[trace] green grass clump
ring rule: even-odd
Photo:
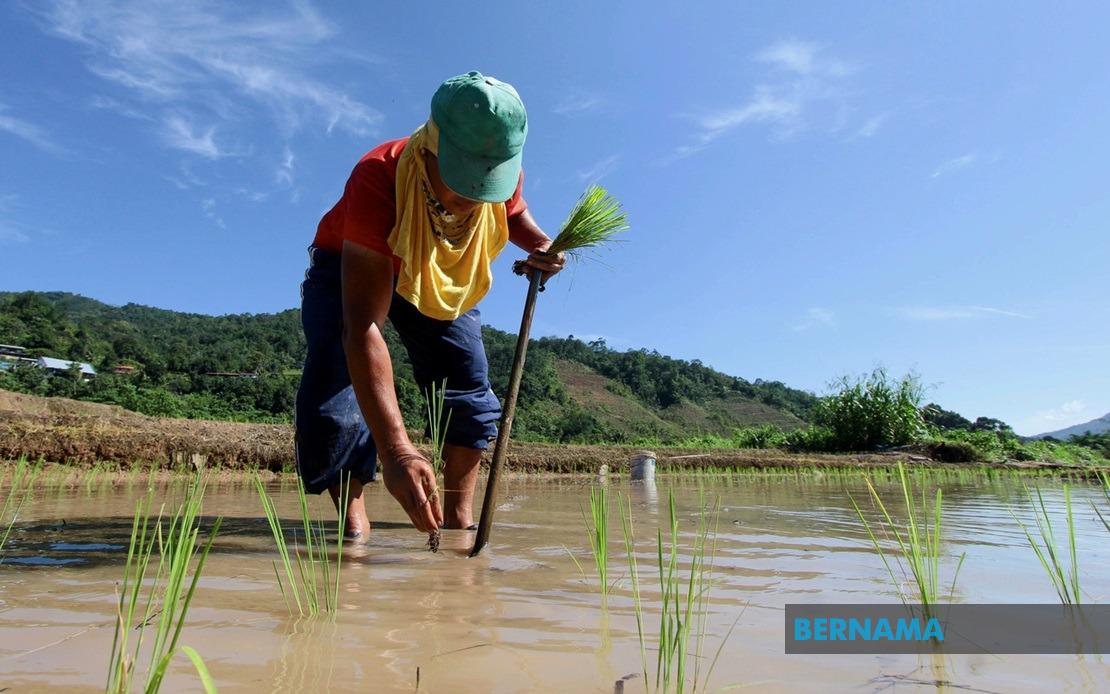
[[[275,576],[289,613],[293,614],[294,605],[299,615],[313,617],[322,611],[333,614],[337,613],[343,545],[343,531],[349,491],[349,475],[342,485],[339,507],[340,515],[335,546],[336,553],[334,567],[329,556],[329,548],[323,521],[311,519],[303,482],[297,479],[297,487],[303,548],[298,547],[294,530],[294,546],[290,548],[275,505],[260,477],[255,475],[255,485],[277,547],[281,564],[281,572],[277,560],[273,562]]]
[[[905,523],[896,523],[868,476],[864,479],[874,502],[881,512],[883,522],[880,527],[880,532],[894,539],[898,549],[897,562],[901,575],[896,574],[874,528],[854,499],[848,495],[873,545],[879,554],[887,571],[903,602],[909,604],[911,596],[922,605],[927,617],[935,616],[935,607],[942,598],[940,576],[941,554],[940,550],[942,515],[942,490],[938,487],[933,500],[931,518],[929,498],[923,485],[921,490],[919,507],[911,482],[903,465],[899,463],[897,470],[906,512]],[[956,567],[946,598],[951,599],[958,574],[967,554],[962,554]],[[904,580],[911,580],[914,588],[909,596],[902,587]]]
[[[559,233],[546,251],[551,254],[564,253],[577,257],[585,250],[596,248],[610,240],[618,233],[625,231],[629,228],[626,214],[621,208],[621,204],[601,186],[594,184],[585,191],[563,224]]]
[[[739,614],[708,665],[704,665],[703,649],[708,629],[708,621],[720,504],[718,500],[715,512],[710,512],[703,502],[698,525],[690,551],[690,567],[684,571],[680,566],[678,518],[674,494],[672,490],[668,496],[668,534],[665,541],[662,529],[657,530],[656,555],[661,604],[659,626],[655,644],[657,650],[655,678],[650,680],[647,654],[648,648],[642,589],[636,555],[631,500],[617,499],[632,590],[633,606],[637,627],[645,689],[662,693],[705,690],[724,645],[739,619]]]
[[[123,694],[131,691],[136,673],[136,663],[141,653],[150,654],[144,689],[148,694],[159,691],[169,664],[176,653],[181,634],[206,560],[222,521],[217,518],[203,547],[198,547],[200,513],[205,487],[205,480],[198,474],[188,486],[184,497],[166,527],[163,521],[164,506],[154,515],[151,494],[137,502],[122,584],[119,588],[118,613],[110,660],[106,692]],[[206,691],[215,691],[214,686],[209,690],[211,679],[198,654],[190,649],[189,656],[197,667]],[[148,570],[155,550],[160,557],[153,577],[148,576]],[[153,631],[153,643],[144,649],[144,641],[149,629]],[[189,574],[194,558],[195,566]]]
[[[1071,502],[1069,486],[1065,483],[1063,490],[1065,502],[1068,558],[1065,559],[1056,537],[1050,515],[1039,487],[1034,486],[1036,498],[1026,489],[1027,495],[1033,507],[1033,513],[1039,536],[1039,540],[1035,538],[1027,526],[1018,519],[1016,515],[1014,517],[1024,532],[1030,545],[1050,579],[1062,604],[1081,604],[1081,597],[1075,531],[1075,525]]]

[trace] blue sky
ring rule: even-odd
[[[203,313],[268,312],[296,306],[308,241],[360,155],[379,141],[405,135],[426,119],[431,92],[446,77],[475,68],[516,85],[530,117],[525,193],[535,215],[552,234],[587,182],[600,181],[624,202],[634,228],[601,264],[579,264],[542,296],[535,332],[605,339],[615,348],[649,347],[751,379],[773,379],[821,393],[833,378],[883,365],[897,375],[913,368],[931,388],[930,398],[969,417],[998,416],[1026,435],[1085,421],[1110,411],[1110,303],[1105,299],[1110,252],[1110,54],[1104,41],[1110,8],[1100,3],[1068,5],[988,3],[621,3],[517,3],[447,4],[436,14],[417,17],[407,5],[381,3],[196,3],[139,1],[8,3],[0,15],[0,290],[68,290],[115,304],[130,302]],[[524,287],[507,269],[518,253],[510,249],[498,262],[495,287],[481,307],[489,325],[516,330]]]

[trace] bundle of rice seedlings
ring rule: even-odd
[[[629,229],[627,217],[619,202],[600,185],[592,184],[582,195],[560,228],[560,231],[545,254],[553,255],[564,253],[572,259],[577,260],[582,259],[588,251],[595,249],[612,240],[615,235]],[[514,272],[525,275],[528,271],[525,261],[518,261],[514,266]],[[541,283],[540,291],[544,290]]]
[[[596,248],[612,239],[616,234],[628,230],[627,214],[622,210],[620,203],[601,186],[593,184],[586,190],[562,225],[559,233],[547,251],[551,254],[566,253],[574,257],[580,257],[584,250]]]

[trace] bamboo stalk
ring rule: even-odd
[[[498,479],[500,470],[507,453],[528,344],[529,336],[535,310],[535,305],[543,274],[540,270],[532,269],[520,328],[503,411],[485,490],[483,505],[474,544],[469,556],[476,557],[488,542],[496,504]]]

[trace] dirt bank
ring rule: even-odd
[[[56,398],[43,398],[0,390],[0,459],[41,458],[53,462],[84,464],[105,461],[128,465],[138,463],[170,467],[202,463],[225,468],[262,468],[276,471],[293,468],[293,428],[289,425],[249,424],[149,417],[113,406]],[[904,452],[860,455],[792,454],[775,450],[718,450],[655,448],[661,467],[761,467],[796,466],[809,467],[888,466],[900,459],[922,464],[936,464],[921,456]],[[605,463],[614,469],[628,462],[639,448],[624,446],[566,445],[513,443],[508,462],[510,469],[521,471],[593,472]]]

